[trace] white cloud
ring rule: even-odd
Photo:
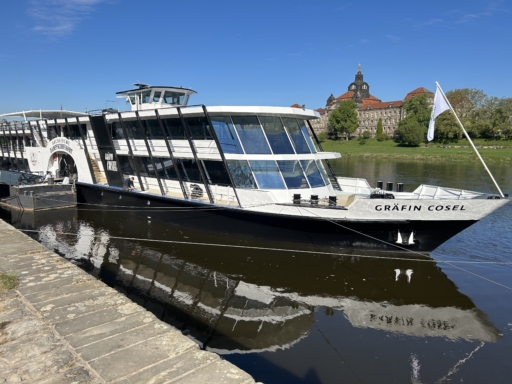
[[[108,1],[106,0],[31,0],[29,4],[28,14],[35,20],[35,25],[32,29],[36,32],[55,37],[60,37],[71,33],[75,28],[78,23],[94,10],[94,7],[101,3]]]

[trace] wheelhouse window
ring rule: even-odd
[[[212,116],[211,118],[212,124],[217,136],[223,152],[226,153],[243,154],[243,150],[235,130],[234,126],[230,117],[228,116]]]
[[[276,116],[260,116],[260,120],[266,135],[271,147],[274,154],[294,154],[294,151],[287,134],[280,118]]]
[[[140,94],[141,102],[141,104],[146,103],[150,103],[150,99],[151,91],[145,91]]]
[[[246,160],[227,160],[228,167],[232,176],[235,187],[240,188],[253,189],[257,189],[257,186],[251,171],[251,168]]]
[[[258,184],[260,189],[285,189],[284,183],[278,168],[275,162],[271,160],[257,160],[255,161],[250,161],[250,165],[252,168]]]
[[[260,125],[257,116],[232,116],[234,125],[235,123],[236,130],[244,147],[246,154],[270,154],[271,152]]]
[[[159,102],[160,100],[161,95],[161,91],[155,91],[153,97],[153,102]]]
[[[311,187],[318,187],[326,185],[317,166],[315,160],[300,160],[302,167]]]
[[[300,126],[295,118],[282,118],[283,122],[285,126],[289,133],[295,148],[296,154],[301,154],[312,153],[305,139]]]
[[[286,184],[289,189],[309,188],[308,183],[300,165],[298,161],[294,160],[291,161],[288,160],[284,161],[277,161],[279,167],[281,171]]]
[[[179,105],[185,105],[188,98],[189,97],[186,98],[184,93],[180,93],[172,91],[164,91],[163,101],[168,104]]]

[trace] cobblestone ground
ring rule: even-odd
[[[249,384],[254,382],[251,376],[213,353],[200,350],[196,343],[113,289],[98,281],[77,267],[4,222],[0,219],[0,273],[15,275],[19,277],[18,287],[0,292],[0,384],[5,383],[119,383],[123,384],[146,383],[202,383]]]

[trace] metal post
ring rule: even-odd
[[[9,131],[10,139],[12,152],[13,152],[17,170],[20,171],[20,167],[19,160],[16,153],[16,147],[15,142],[17,145],[17,134],[15,129],[14,133],[14,137],[13,135],[12,137],[11,124],[9,124]]]
[[[46,145],[44,137],[43,137],[41,128],[40,124],[40,120],[37,120],[36,122],[38,130],[40,136],[41,144],[44,147],[46,147]]]
[[[203,110],[210,128],[222,160],[231,183],[231,185],[235,194],[239,207],[241,207],[241,203],[237,193],[235,184],[233,179],[224,154],[219,140],[217,136],[206,107],[205,105],[201,105]]]
[[[198,167],[199,172],[209,198],[211,204],[215,203],[204,171],[202,167],[202,163],[199,160],[197,154],[190,129],[181,111],[181,107],[176,107],[180,118],[184,127],[185,134],[187,137],[187,139],[195,160]]]
[[[15,127],[15,131],[17,147],[20,153],[22,162],[22,167],[24,167],[25,160],[24,156],[23,151],[20,147],[17,134],[18,136],[16,125]],[[23,148],[24,146],[24,134],[23,125],[22,127],[22,132]],[[28,165],[28,162],[27,163]]]
[[[133,153],[127,132],[120,112],[118,112],[119,123],[120,123],[128,148],[128,153],[131,158],[134,170],[138,178],[141,189],[143,191],[145,190],[142,181]]]
[[[169,139],[167,133],[167,132],[164,128],[163,123],[161,120],[158,110],[155,109],[155,113],[160,126],[169,155],[173,164],[173,168],[175,169],[182,192],[185,199],[189,198],[185,187],[178,167],[171,147],[169,143]]]
[[[10,154],[9,145],[9,139],[8,141],[7,137],[5,133],[5,130],[2,130],[2,131],[4,142],[6,145],[7,154],[9,162],[13,161],[12,160],[12,158]],[[11,166],[12,168],[12,164],[11,162]],[[9,129],[10,131],[10,126]]]
[[[154,159],[152,153],[149,143],[147,139],[147,131],[146,127],[141,121],[138,111],[135,111],[135,115],[136,115],[139,127],[143,132],[143,136],[146,148],[151,161],[160,190],[162,195],[165,195],[165,191],[162,185]]]
[[[97,183],[96,177],[93,169],[91,160],[85,140],[85,136],[84,135],[80,124],[79,117],[75,117],[76,121],[82,141],[82,143],[84,147],[84,151],[87,158],[87,162],[88,166],[91,176],[93,184]],[[69,125],[68,118],[65,118],[65,126],[67,131],[69,132],[70,130]]]

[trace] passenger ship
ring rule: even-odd
[[[342,157],[339,153],[324,152],[309,120],[320,118],[316,112],[304,108],[253,106],[220,106],[188,105],[189,97],[197,92],[189,88],[135,84],[136,88],[117,93],[131,104],[131,111],[121,112],[110,109],[85,113],[65,111],[27,111],[4,114],[0,132],[2,169],[35,173],[53,179],[75,180],[79,203],[96,205],[101,209],[129,211],[155,221],[272,240],[352,247],[369,246],[377,248],[432,250],[454,235],[507,203],[509,199],[495,195],[438,186],[421,185],[412,192],[404,192],[401,188],[370,186],[366,179],[337,176],[328,161]],[[123,189],[124,179],[134,177],[135,191]],[[24,117],[22,122],[4,120],[15,116]]]

